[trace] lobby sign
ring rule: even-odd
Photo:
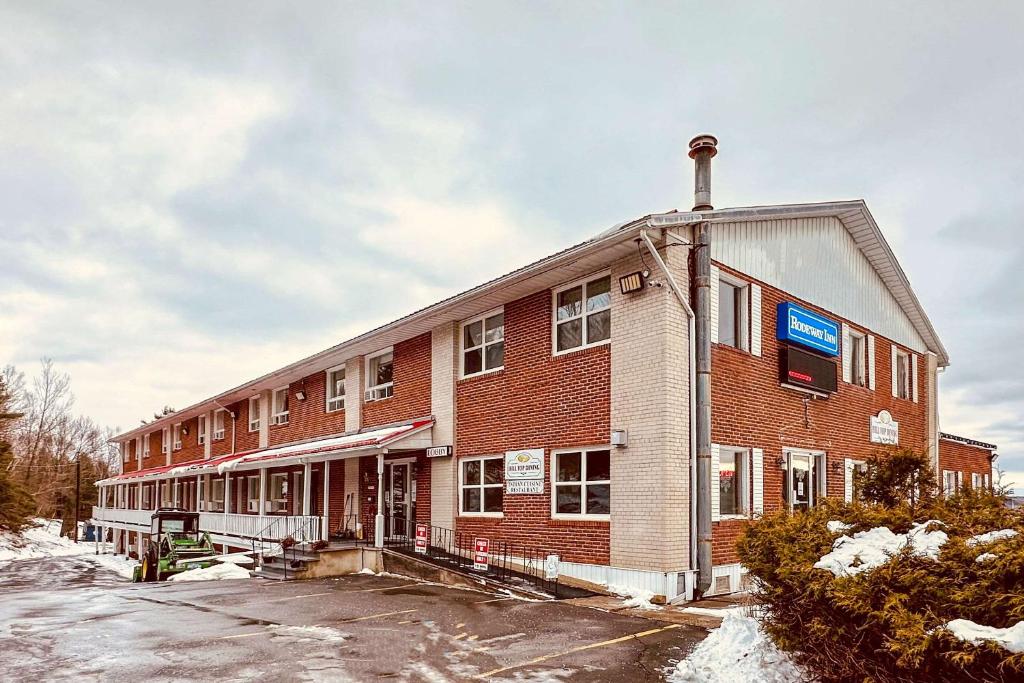
[[[837,323],[792,302],[781,302],[777,309],[777,339],[802,346],[830,357],[839,356],[839,327]]]
[[[430,458],[437,457],[446,457],[452,455],[452,446],[448,445],[444,446],[430,447],[426,449],[426,457]]]
[[[505,481],[544,479],[544,449],[527,449],[525,450],[507,451],[505,455]]]
[[[879,444],[890,445],[898,445],[899,441],[899,423],[893,419],[890,412],[882,409],[877,416],[870,416],[870,442]]]
[[[535,494],[543,494],[544,483],[542,479],[536,479],[534,480],[510,480],[506,482],[506,493],[512,495]]]

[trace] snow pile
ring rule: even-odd
[[[886,527],[879,527],[856,533],[852,536],[842,536],[835,541],[831,552],[821,558],[813,567],[830,571],[837,577],[850,576],[873,569],[884,564],[906,547],[910,548],[912,554],[938,560],[939,551],[948,539],[947,533],[939,530],[933,531],[928,530],[929,525],[942,523],[933,519],[913,526],[907,534],[895,534]]]
[[[655,594],[651,591],[630,586],[609,584],[607,588],[609,592],[626,598],[622,603],[623,607],[650,610],[661,610],[660,606],[654,605],[651,600]]]
[[[667,677],[668,683],[735,683],[739,681],[756,681],[760,683],[788,683],[804,680],[802,672],[785,654],[778,650],[762,630],[754,618],[730,611],[726,614],[721,626],[711,631],[707,638],[697,646],[685,660],[678,663],[675,669]]]
[[[61,520],[34,519],[33,526],[25,529],[19,534],[4,531],[0,531],[0,564],[10,561],[85,554],[95,551],[92,543],[76,543],[68,538],[60,536]]]
[[[684,613],[723,618],[729,614],[748,615],[752,612],[752,608],[745,606],[733,606],[735,607],[721,608],[691,607],[684,607],[681,611]]]
[[[134,568],[139,565],[139,561],[109,554],[101,554],[99,555],[87,555],[82,558],[88,560],[102,567],[110,570],[127,579],[132,579]]]
[[[967,619],[956,619],[947,623],[944,628],[950,631],[957,638],[975,645],[980,645],[987,641],[995,642],[1007,650],[1014,653],[1024,653],[1024,621],[1019,622],[1012,627],[1000,628],[981,625]]]
[[[249,579],[251,576],[249,570],[243,568],[235,564],[229,563],[223,563],[204,568],[199,568],[172,575],[167,579],[170,581],[203,581],[233,579]]]
[[[330,643],[339,643],[348,639],[349,635],[330,627],[318,626],[271,625],[266,628],[272,630],[275,634],[292,636],[300,640],[315,640]]]
[[[966,544],[970,547],[986,544],[1015,537],[1018,532],[1012,529],[1002,529],[974,536],[967,540]]]
[[[996,559],[998,556],[995,554],[987,552],[978,556],[975,560],[976,563],[984,563],[991,560]]]
[[[826,528],[831,533],[844,533],[850,530],[854,526],[837,520],[827,521]]]

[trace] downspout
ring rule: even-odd
[[[697,556],[698,574],[697,595],[705,595],[712,586],[711,465],[711,398],[710,389],[711,355],[710,335],[711,237],[708,222],[701,221],[697,226],[695,263],[696,311],[695,329],[696,337],[696,401],[697,407],[696,438],[697,460]],[[699,135],[691,140],[689,155],[695,161],[695,204],[693,208],[695,212],[712,210],[710,191],[711,181],[711,160],[717,153],[717,139],[709,135]]]
[[[688,333],[688,359],[689,425],[688,430],[689,438],[690,485],[692,490],[696,472],[696,460],[694,456],[696,452],[695,411],[695,315],[687,296],[681,289],[655,247],[646,230],[641,230],[640,236],[681,305],[687,317]],[[689,533],[690,557],[690,569],[696,565],[696,537],[693,530],[697,507],[695,496],[689,495],[690,505],[691,533]]]

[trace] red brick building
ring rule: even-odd
[[[106,493],[96,522],[115,530],[118,551],[143,547],[150,511],[163,504],[201,511],[201,525],[223,546],[247,547],[252,538],[279,528],[301,529],[308,539],[346,534],[379,543],[391,535],[408,533],[410,521],[560,557],[562,573],[583,580],[644,587],[669,600],[693,597],[697,567],[692,329],[694,220],[673,213],[639,218],[528,266],[115,437],[123,453],[123,474],[101,483]],[[742,574],[733,545],[744,520],[782,506],[801,510],[828,496],[851,496],[852,471],[871,454],[896,446],[929,452],[938,471],[988,472],[974,455],[980,448],[938,437],[937,373],[948,357],[895,258],[863,201],[709,210],[696,217],[710,226],[712,267],[710,289],[713,593],[739,589]]]
[[[946,433],[940,431],[938,472],[943,490],[947,495],[965,487],[974,488],[991,488],[993,484],[992,476],[994,461],[997,456],[996,445]]]

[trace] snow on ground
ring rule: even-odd
[[[1000,628],[981,625],[967,619],[956,619],[948,622],[945,626],[954,636],[963,641],[969,642],[975,645],[980,645],[987,641],[995,642],[1007,650],[1014,653],[1024,653],[1024,621],[1019,622],[1012,627]]]
[[[34,559],[38,558],[77,555],[95,552],[93,543],[77,543],[60,535],[61,520],[34,519],[30,527],[26,528],[19,535],[0,530],[0,564],[15,560]]]
[[[736,607],[722,608],[690,607],[684,607],[681,611],[684,613],[706,616],[719,617],[724,618],[727,614],[750,615],[753,610],[753,607],[743,606],[734,606]]]
[[[826,526],[828,531],[831,533],[844,533],[852,528],[852,525],[836,520],[832,520],[827,522]]]
[[[301,640],[313,640],[330,643],[338,643],[347,640],[350,636],[347,634],[330,627],[318,626],[269,625],[266,627],[277,635],[282,635],[291,636]]]
[[[123,578],[132,579],[134,568],[139,565],[138,561],[115,555],[110,554],[84,555],[83,558],[104,568],[112,570]]]
[[[975,560],[976,563],[984,563],[991,560],[996,559],[998,556],[995,554],[989,552],[985,552],[978,556]]]
[[[942,530],[928,531],[930,525],[942,525],[940,521],[931,520],[915,525],[905,534],[895,534],[886,527],[879,527],[856,533],[852,536],[843,535],[834,542],[832,551],[821,558],[813,567],[830,571],[837,577],[850,576],[873,569],[884,564],[905,547],[909,547],[913,555],[937,559],[941,548],[949,538]]]
[[[655,605],[650,601],[654,594],[651,591],[630,586],[611,584],[607,586],[609,592],[626,598],[622,603],[623,607],[651,610],[658,610],[663,609],[659,606]]]
[[[759,683],[789,683],[806,680],[799,668],[783,653],[779,651],[760,627],[756,619],[728,610],[720,627],[711,631],[707,638],[698,645],[685,660],[681,661],[667,675],[668,683],[735,683],[739,681],[755,681]]]
[[[1014,537],[1019,533],[1015,530],[1011,529],[1003,529],[980,534],[972,537],[966,541],[967,545],[972,547]]]
[[[252,577],[249,571],[235,564],[227,563],[223,563],[204,568],[199,568],[172,575],[167,579],[171,581],[203,581],[233,579],[248,579]]]

